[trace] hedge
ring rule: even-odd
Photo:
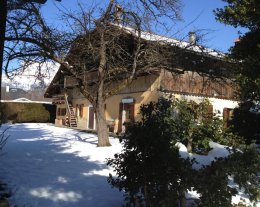
[[[40,103],[31,103],[5,102],[1,104],[3,115],[3,121],[6,122],[13,121],[11,122],[18,123],[54,123],[55,119],[56,107],[55,105]]]

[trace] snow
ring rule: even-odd
[[[214,161],[218,158],[222,157],[224,158],[229,156],[231,152],[228,149],[228,147],[211,141],[212,142],[209,142],[209,147],[213,149],[209,151],[208,155],[201,155],[189,153],[186,147],[186,146],[181,143],[176,143],[176,145],[179,149],[179,153],[182,158],[186,159],[188,158],[193,159],[195,158],[196,163],[193,164],[192,168],[198,170],[200,169],[204,166],[208,166]],[[247,206],[253,206],[253,205],[250,201],[248,195],[244,193],[244,189],[239,189],[238,185],[237,184],[233,182],[233,178],[229,176],[229,186],[236,189],[238,191],[238,195],[232,196],[232,204],[237,204],[241,202],[242,203]],[[201,196],[195,191],[188,191],[188,192],[186,196],[188,199],[192,198],[197,199]],[[256,207],[260,207],[260,203],[258,202]]]
[[[32,101],[28,99],[24,98],[18,98],[20,99],[10,100],[0,100],[0,102],[7,102],[22,103],[37,103],[48,104],[52,104],[52,102],[40,101]]]
[[[123,194],[108,184],[107,180],[109,173],[115,176],[115,172],[106,165],[106,158],[112,158],[115,153],[121,152],[122,147],[118,139],[110,137],[111,147],[105,147],[101,148],[97,147],[97,136],[77,130],[66,128],[61,128],[48,124],[36,124],[32,123],[27,124],[3,125],[0,130],[10,127],[5,134],[6,136],[10,135],[7,144],[0,155],[0,180],[8,185],[12,193],[10,200],[12,206],[39,207],[47,206],[56,207],[105,207],[109,206],[118,207],[122,206],[124,202]],[[198,163],[193,166],[195,169],[199,169],[204,165],[208,165],[218,157],[225,157],[229,155],[228,147],[213,142],[209,142],[212,149],[207,156],[193,154],[189,154],[186,147],[180,143],[176,143],[179,148],[181,157],[186,158],[195,158]],[[251,205],[247,196],[240,190],[238,195],[232,197],[232,203],[238,203],[242,199],[249,205]],[[188,203],[192,204],[194,199],[199,199],[200,195],[195,191],[189,191],[186,195]],[[229,185],[233,187],[237,188],[231,176]]]
[[[141,31],[140,34],[140,38],[150,41],[162,42],[171,44],[172,46],[176,46],[180,48],[186,49],[194,52],[203,54],[208,55],[214,57],[220,58],[224,58],[225,56],[225,54],[220,52],[218,52],[212,49],[203,47],[204,46],[190,44],[189,42],[177,40],[177,39],[164,36],[155,34],[150,32]],[[121,25],[111,23],[112,25],[117,26],[132,34],[136,36],[138,36],[138,32],[136,29],[129,27]]]
[[[196,154],[188,153],[186,146],[181,143],[177,143],[176,145],[179,149],[179,153],[181,157],[185,159],[187,158],[194,159],[195,157],[196,163],[194,163],[192,167],[197,170],[201,169],[204,165],[205,166],[209,165],[218,158],[222,157],[226,157],[229,156],[230,152],[228,149],[228,147],[214,142],[209,142],[209,146],[213,149],[209,151],[208,155],[200,155]]]
[[[100,148],[96,147],[97,141],[96,135],[86,133],[71,129],[63,128],[59,128],[45,124],[15,124],[5,133],[10,135],[9,139],[0,157],[1,162],[0,169],[0,180],[8,184],[13,194],[10,200],[12,205],[31,207],[41,207],[45,206],[58,207],[78,207],[95,206],[99,207],[110,206],[116,207],[122,206],[123,202],[123,195],[116,189],[111,188],[107,182],[107,178],[110,173],[114,174],[112,170],[108,168],[105,163],[107,158],[112,157],[116,153],[121,151],[121,146],[118,140],[114,138],[109,139],[114,147],[108,147]],[[2,130],[9,125],[3,125]]]

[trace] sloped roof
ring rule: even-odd
[[[226,62],[224,53],[221,53],[209,48],[204,47],[200,45],[195,45],[190,43],[186,41],[177,40],[177,39],[164,36],[155,34],[150,32],[141,31],[141,39],[148,41],[158,42],[182,49],[190,53],[193,53],[198,55],[199,56],[205,56],[209,58],[210,59],[215,59]],[[44,95],[45,98],[51,98],[53,94],[58,93],[59,89],[59,87],[56,83],[60,80],[58,79],[64,78],[64,75],[62,71],[67,70],[62,66],[61,65],[59,69],[56,73],[52,81],[46,91]],[[130,27],[128,27],[112,23],[110,23],[111,25],[121,29],[125,32],[137,37],[138,36],[138,32],[137,30]]]
[[[174,46],[194,52],[200,54],[206,55],[217,58],[221,58],[220,59],[225,57],[225,54],[217,51],[213,49],[204,47],[205,46],[194,44],[192,44],[186,41],[179,40],[174,38],[160,35],[155,34],[151,32],[141,31],[140,34],[142,39],[149,41],[153,41],[158,42],[167,43],[173,46]],[[138,32],[136,29],[129,27],[111,23],[113,25],[117,27],[121,28],[127,32],[131,33],[133,35],[138,36]]]
[[[52,95],[56,93],[55,92],[56,90],[58,94],[59,90],[59,86],[55,85],[55,83],[59,81],[59,79],[63,78],[63,76],[62,72],[63,66],[60,66],[60,67],[56,73],[53,79],[47,88],[44,94],[44,98],[52,98]]]

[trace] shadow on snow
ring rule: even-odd
[[[64,138],[60,132],[55,135],[55,130],[61,130],[63,129],[53,127],[51,131],[44,127],[32,128],[26,124],[13,125],[8,131],[10,137],[4,150],[5,154],[1,157],[0,174],[0,178],[10,186],[13,194],[11,198],[11,202],[19,207],[24,205],[36,207],[41,206],[83,207],[94,206],[98,207],[111,206],[111,207],[122,206],[122,194],[115,189],[111,189],[107,182],[108,172],[105,176],[91,172],[105,171],[109,168],[103,163],[99,163],[91,161],[89,156],[79,156],[77,151],[71,152],[66,152],[74,142],[83,142],[89,145],[96,145],[97,141],[95,135],[91,135],[86,138],[81,138],[80,133],[74,130],[68,131],[72,134],[64,132]]]

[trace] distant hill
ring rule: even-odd
[[[5,74],[3,74],[2,83],[2,87],[8,86],[11,88],[18,88],[27,91],[36,90],[34,89],[41,88],[43,91],[49,85],[57,71],[59,67],[59,65],[51,63],[48,63],[46,67],[43,67],[39,68],[36,64],[27,68],[23,71],[16,72],[10,73],[11,79],[7,78]]]
[[[32,101],[38,101],[51,102],[51,99],[48,99],[44,98],[44,94],[45,90],[40,89],[28,90],[27,91],[20,88],[17,88],[13,87],[9,88],[9,86],[5,86],[7,87],[1,87],[2,100],[13,100],[17,99],[24,98],[28,99]]]
[[[59,67],[59,65],[51,64],[53,63],[48,63],[48,67],[42,68],[37,67],[37,65],[33,66],[32,66],[28,68],[22,72],[16,73],[10,73],[11,79],[9,79],[4,75],[3,75],[1,91],[2,93],[2,100],[12,100],[20,98],[26,98],[33,101],[51,101],[51,99],[45,99],[44,97],[44,93],[46,89],[52,80],[57,71]]]

